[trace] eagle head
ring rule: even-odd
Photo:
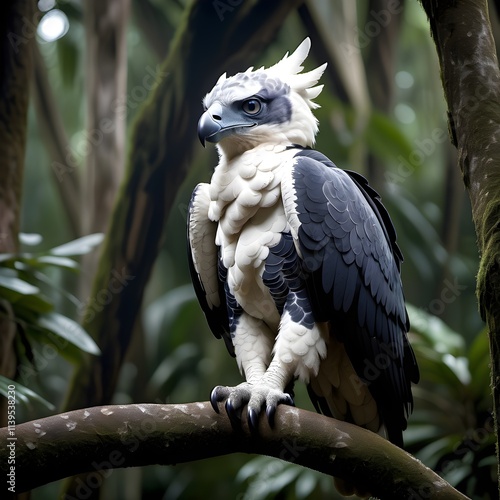
[[[304,69],[301,65],[308,55],[311,44],[310,39],[306,38],[291,55],[286,54],[278,63],[268,68],[262,68],[255,70],[251,67],[244,72],[228,77],[224,74],[220,77],[215,86],[203,99],[204,112],[198,123],[198,135],[202,144],[206,141],[216,143],[221,152],[233,156],[265,143],[307,146],[313,146],[318,128],[318,122],[311,110],[319,106],[312,101],[322,92],[323,85],[316,85],[326,67],[326,63],[317,68],[306,73],[300,73]]]

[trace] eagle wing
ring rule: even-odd
[[[210,220],[208,216],[208,211],[210,202],[209,185],[202,183],[194,189],[188,208],[187,234],[188,250],[188,262],[194,289],[210,328],[217,338],[223,338],[230,354],[234,356],[234,350],[229,331],[229,320],[227,312],[226,297],[224,286],[226,279],[225,275],[226,271],[219,258],[219,248],[215,243],[217,227],[217,223]]]
[[[396,234],[389,216],[376,193],[361,175],[339,169],[325,156],[313,150],[305,149],[294,156],[292,169],[286,169],[282,183],[282,194],[285,210],[301,261],[308,294],[316,321],[329,321],[331,333],[342,343],[359,378],[367,384],[387,430],[389,439],[402,446],[402,432],[406,427],[406,418],[412,407],[411,382],[418,382],[419,374],[415,358],[406,336],[409,326],[400,276],[401,253],[396,243]],[[323,395],[310,390],[310,395],[317,409],[326,410],[321,400]]]

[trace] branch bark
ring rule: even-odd
[[[444,91],[448,106],[448,114],[451,139],[458,151],[458,161],[470,199],[481,259],[477,282],[477,293],[481,315],[488,324],[492,373],[492,383],[498,459],[500,392],[500,163],[500,75],[495,45],[489,19],[487,0],[420,0],[428,17],[439,60]]]
[[[104,406],[77,410],[17,425],[10,436],[7,428],[0,429],[0,440],[8,444],[0,448],[0,470],[3,478],[10,471],[9,458],[15,456],[15,492],[25,491],[73,474],[88,473],[74,491],[87,498],[92,490],[99,487],[105,477],[110,475],[112,469],[156,464],[171,465],[239,452],[265,454],[320,471],[352,482],[382,499],[425,498],[429,499],[463,500],[467,498],[410,455],[374,433],[353,425],[304,410],[285,406],[278,406],[275,428],[271,429],[263,415],[257,434],[249,431],[244,413],[241,427],[233,428],[225,412],[215,413],[208,402],[166,405],[156,404],[136,404],[124,406]],[[11,436],[17,439],[7,441]]]

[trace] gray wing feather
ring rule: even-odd
[[[187,237],[188,251],[188,262],[192,280],[195,291],[210,328],[217,338],[223,338],[230,353],[234,357],[234,349],[229,331],[229,323],[224,286],[224,280],[220,278],[221,266],[219,260],[219,249],[215,242],[217,224],[208,218],[208,210],[210,199],[208,192],[208,184],[199,184],[193,192],[188,209]]]
[[[342,341],[359,377],[367,382],[378,404],[392,441],[401,443],[401,432],[406,426],[406,417],[412,407],[411,381],[418,382],[419,375],[414,355],[406,336],[409,326],[399,270],[402,257],[396,242],[396,235],[391,221],[377,194],[359,174],[344,171],[335,167],[333,163],[321,154],[312,150],[303,150],[295,156],[293,166],[283,183],[283,197],[289,223],[295,236],[316,321],[330,321],[335,335]],[[389,363],[381,368],[375,379],[368,377],[366,366],[376,366],[382,356],[390,357]]]

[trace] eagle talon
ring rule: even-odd
[[[266,416],[270,427],[273,427],[274,425],[274,419],[277,405],[268,405],[266,408]]]
[[[259,413],[252,408],[248,408],[248,424],[251,431],[256,431],[258,428]]]
[[[210,397],[210,402],[215,412],[220,413],[219,403],[225,400],[225,410],[232,424],[237,425],[241,424],[241,419],[243,408],[247,405],[247,419],[250,430],[255,432],[258,428],[258,422],[264,406],[265,406],[266,416],[270,426],[274,426],[274,420],[276,409],[279,404],[283,404],[294,406],[294,402],[292,398],[289,394],[278,389],[272,388],[264,384],[257,384],[253,385],[245,382],[235,387],[216,386],[212,391]]]
[[[228,397],[228,395],[224,389],[226,389],[222,386],[215,386],[210,395],[210,401],[211,405],[215,412],[219,414],[220,412],[219,408],[218,403],[221,402]]]
[[[284,393],[283,397],[281,397],[266,406],[266,416],[270,426],[272,427],[274,426],[274,422],[276,410],[278,405],[282,404],[290,406],[295,406],[293,398],[287,393]]]
[[[232,424],[239,424],[241,420],[241,407],[234,403],[232,399],[230,398],[226,400],[225,407],[226,412]]]

